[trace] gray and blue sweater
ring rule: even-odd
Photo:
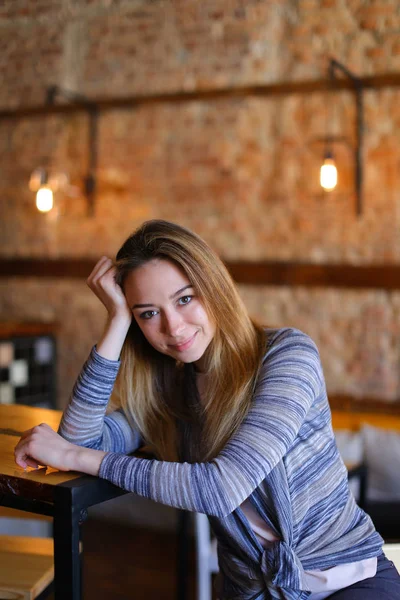
[[[104,416],[119,368],[119,361],[106,360],[93,349],[79,376],[61,422],[59,433],[74,444],[107,451],[101,463],[99,476],[124,489],[174,507],[207,514],[218,541],[219,564],[223,579],[221,598],[233,600],[306,599],[310,594],[304,581],[304,571],[328,568],[377,556],[381,553],[383,540],[375,530],[372,521],[356,504],[347,484],[347,472],[336,447],[322,368],[317,347],[310,337],[295,328],[266,329],[268,343],[250,409],[243,422],[217,457],[207,462],[191,463],[168,462],[127,456],[142,444],[140,433],[132,428],[121,409]],[[280,540],[266,548],[260,544],[240,506],[247,498]]]

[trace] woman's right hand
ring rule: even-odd
[[[115,281],[116,268],[110,258],[103,256],[97,263],[87,279],[87,284],[104,305],[111,319],[118,318],[122,318],[130,322],[132,318],[132,313],[129,307],[122,289]]]

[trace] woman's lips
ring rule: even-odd
[[[191,346],[197,334],[197,331],[193,336],[184,342],[180,344],[172,345],[170,347],[179,352],[182,352],[188,350]]]

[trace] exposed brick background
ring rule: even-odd
[[[230,98],[178,103],[161,103],[106,110],[100,114],[98,184],[95,218],[87,218],[81,189],[88,162],[88,120],[85,112],[0,120],[0,257],[30,256],[46,257],[114,255],[124,238],[145,219],[159,217],[183,223],[202,235],[225,259],[261,259],[367,264],[400,262],[400,92],[398,88],[365,91],[364,212],[360,220],[355,215],[353,168],[355,113],[353,94],[347,92]],[[0,109],[43,105],[47,85],[58,84],[94,99],[200,90],[327,78],[328,57],[334,56],[360,76],[400,71],[400,6],[397,0],[167,0],[6,0],[0,3]],[[320,347],[329,391],[394,399],[400,397],[399,298],[397,293],[241,286],[241,292],[252,313],[268,324],[297,326],[311,334]],[[1,280],[0,319],[58,320],[61,324],[59,339],[59,404],[64,405],[80,365],[102,329],[105,312],[81,281],[36,281],[32,272],[32,280]],[[75,188],[57,195],[63,213],[57,220],[38,214],[27,184],[31,170],[47,161],[68,173]],[[346,138],[335,147],[339,174],[338,190],[322,195],[318,180],[323,146],[320,140],[327,132]]]

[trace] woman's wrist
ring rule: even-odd
[[[103,334],[96,346],[97,352],[99,354],[103,357],[110,360],[118,360],[127,334],[131,323],[132,318],[124,314],[117,314],[108,317],[105,329]]]
[[[74,446],[67,455],[66,461],[70,471],[75,471],[95,476],[98,476],[101,463],[107,452],[78,446]]]
[[[124,312],[116,312],[112,314],[108,314],[105,328],[105,332],[110,329],[126,334],[131,324],[132,320],[132,314],[127,314]]]

